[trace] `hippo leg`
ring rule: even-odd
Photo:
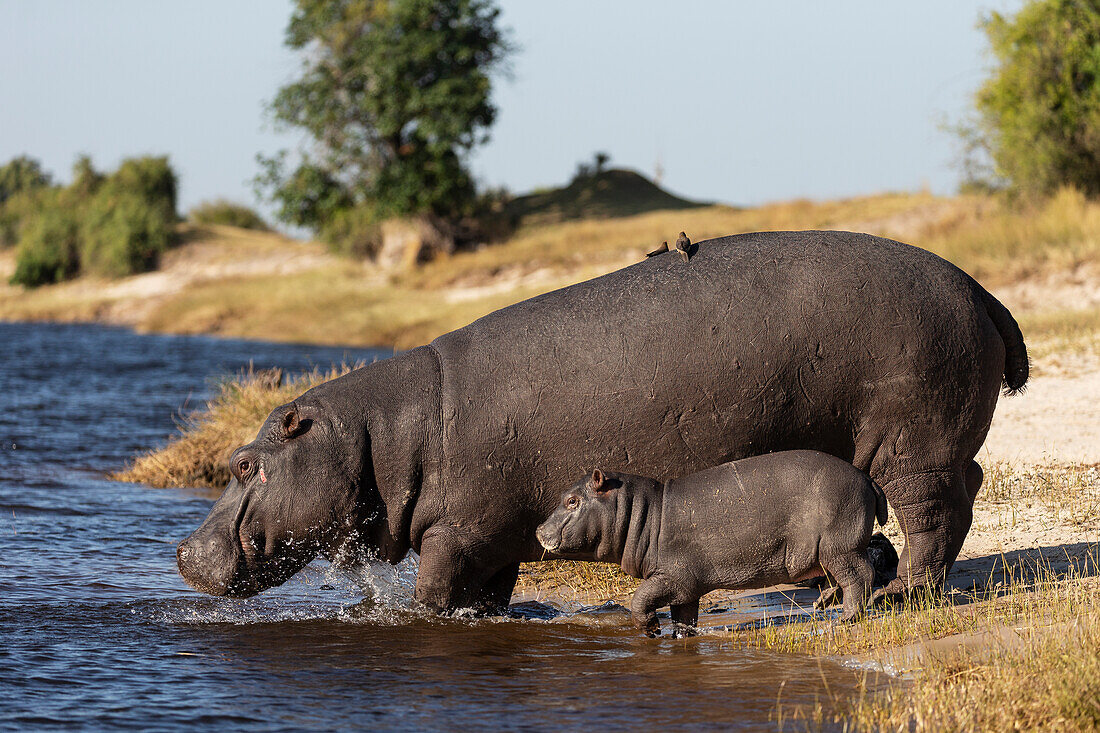
[[[843,623],[853,622],[862,617],[869,597],[874,576],[874,571],[864,554],[860,552],[854,551],[841,554],[823,562],[823,566],[836,581],[843,593],[843,611],[839,621]]]
[[[424,533],[421,544],[420,555],[414,598],[416,602],[438,613],[445,613],[471,606],[474,598],[487,579],[487,574],[481,571],[471,560],[452,528],[433,528]]]
[[[673,626],[674,638],[681,638],[694,636],[698,621],[699,599],[690,602],[681,604],[670,603],[670,609]]]
[[[498,615],[507,609],[518,577],[520,565],[519,563],[512,563],[501,569],[491,576],[475,597],[474,608],[481,613],[489,615]]]
[[[971,498],[961,469],[946,469],[909,474],[889,482],[883,489],[894,508],[906,540],[899,562],[897,577],[885,587],[875,592],[873,599],[876,603],[908,596],[919,590],[935,594],[942,590],[946,575],[960,551],[972,521]]]
[[[664,574],[655,574],[643,582],[635,592],[631,604],[632,619],[634,626],[651,638],[660,635],[660,625],[656,613],[657,609],[666,606],[675,606],[694,605],[696,617],[698,609],[698,597],[688,592],[684,584]]]
[[[978,492],[982,484],[984,476],[983,468],[975,461],[971,461],[966,468],[964,478],[967,493],[973,506]]]

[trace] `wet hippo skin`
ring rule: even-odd
[[[670,250],[608,275],[517,303],[418,348],[323,384],[272,412],[257,436],[230,459],[234,477],[202,525],[177,550],[181,573],[196,589],[244,597],[283,581],[317,555],[350,560],[370,553],[395,563],[412,549],[421,553],[415,598],[436,609],[493,608],[508,602],[521,562],[545,557],[533,531],[557,506],[559,489],[593,466],[667,480],[740,458],[789,449],[817,449],[851,462],[882,486],[908,538],[890,594],[941,584],[965,538],[982,475],[974,457],[985,439],[1002,382],[1013,392],[1025,384],[1029,367],[1021,333],[1008,311],[967,274],[926,250],[863,234],[809,231],[747,234],[694,243],[688,260]]]
[[[852,621],[862,616],[875,574],[866,554],[876,518],[883,525],[887,520],[887,500],[881,489],[865,474],[840,458],[816,451],[784,451],[731,462],[664,483],[651,478],[596,469],[563,492],[558,507],[535,532],[544,549],[572,559],[618,563],[626,574],[645,580],[635,592],[631,606],[635,626],[654,637],[659,631],[656,609],[668,605],[677,625],[696,626],[700,597],[716,589],[740,590],[793,582],[827,573],[843,589],[844,611],[840,621]]]

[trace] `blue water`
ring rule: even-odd
[[[212,502],[209,492],[183,489],[164,490],[110,481],[104,475],[171,436],[180,414],[207,400],[215,380],[252,365],[295,371],[387,355],[379,352],[208,338],[138,335],[122,329],[85,326],[0,324],[0,729],[206,729],[279,730],[367,728],[385,730],[453,729],[580,730],[629,727],[774,729],[775,702],[810,704],[855,690],[860,674],[828,661],[742,650],[719,634],[686,641],[644,639],[633,632],[620,608],[544,619],[443,619],[417,615],[401,608],[416,567],[381,569],[354,580],[313,565],[286,585],[247,601],[216,599],[193,592],[177,577],[173,547],[199,523]]]

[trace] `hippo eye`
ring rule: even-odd
[[[571,496],[566,499],[565,505],[567,509],[575,509],[579,504],[579,498],[575,496]]]
[[[252,467],[252,464],[250,460],[246,458],[242,458],[237,464],[238,474],[242,480],[248,477]]]

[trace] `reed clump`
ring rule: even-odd
[[[318,369],[286,378],[281,370],[248,370],[218,383],[214,396],[204,408],[181,416],[178,433],[164,446],[137,457],[128,467],[110,477],[116,480],[140,483],[159,488],[187,486],[192,487],[221,488],[229,482],[228,459],[233,450],[253,439],[258,429],[272,409],[293,399],[313,387],[347,373],[359,365],[344,364],[325,370]]]

